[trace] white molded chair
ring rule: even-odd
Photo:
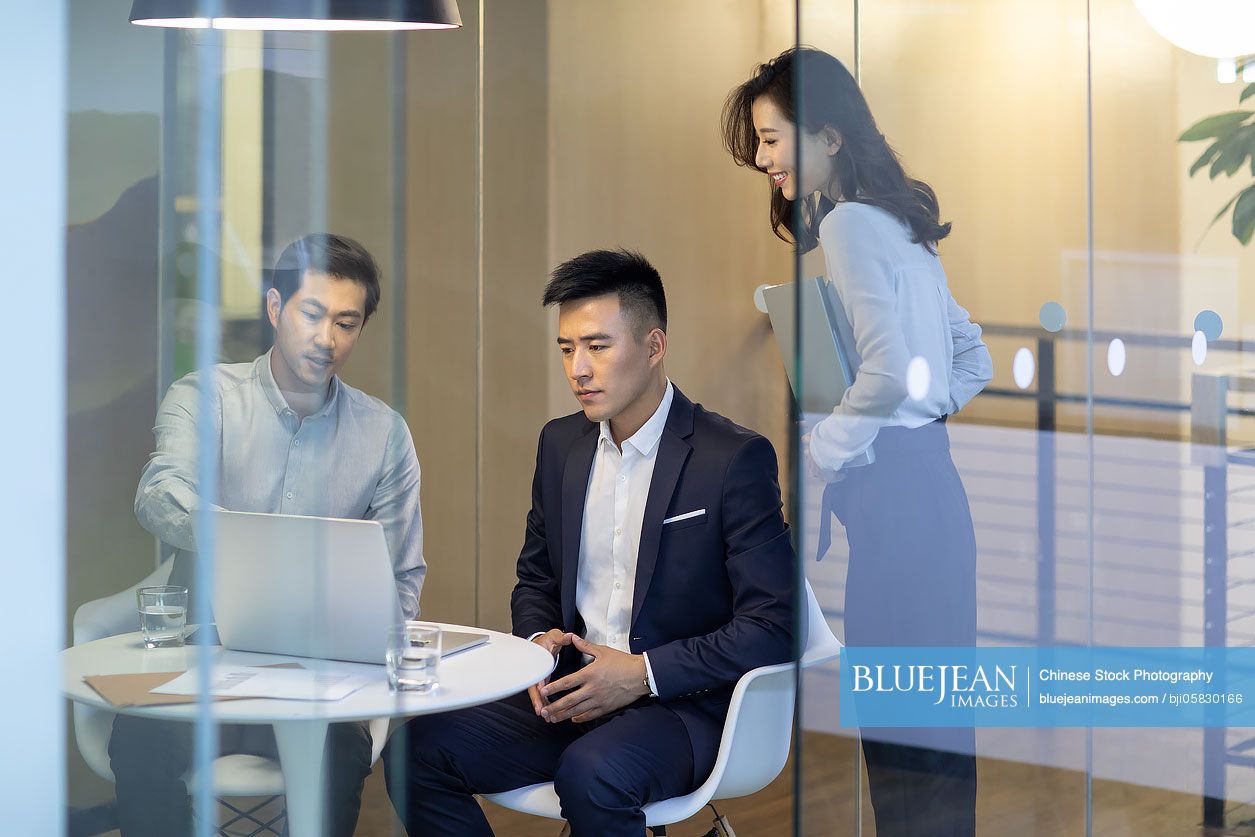
[[[241,820],[247,820],[258,829],[253,834],[268,830],[277,835],[284,813],[263,821],[256,815],[284,792],[283,776],[277,761],[253,755],[229,754],[216,759],[213,766],[213,791],[220,804],[232,814],[219,833]],[[79,645],[106,637],[140,630],[135,591],[140,587],[167,584],[174,560],[167,560],[154,572],[133,586],[113,595],[85,603],[76,610],[73,622],[73,643]],[[76,702],[73,706],[74,729],[77,746],[84,760],[96,774],[109,781],[114,781],[108,751],[115,713]],[[389,730],[387,718],[370,721],[372,744],[372,765],[379,757]],[[264,797],[258,805],[242,810],[225,801],[224,797]],[[194,795],[197,777],[191,773],[184,777],[190,792]]]
[[[660,835],[666,826],[691,817],[712,801],[753,794],[770,784],[782,770],[790,750],[795,700],[795,665],[791,662],[752,669],[739,679],[733,693],[715,764],[707,780],[693,793],[649,804],[644,809],[647,825]],[[804,581],[807,605],[806,646],[800,664],[804,669],[839,657],[841,644],[829,628],[809,583]],[[561,821],[560,803],[553,782],[532,785],[500,793],[484,794],[483,798],[509,809]]]

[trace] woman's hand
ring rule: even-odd
[[[801,422],[798,427],[802,433],[800,445],[799,456],[807,473],[812,479],[828,483],[840,482],[844,477],[844,472],[839,469],[834,470],[823,468],[815,461],[811,452],[811,437],[808,422]]]

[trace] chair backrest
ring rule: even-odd
[[[741,677],[734,691],[714,768],[706,784],[714,784],[712,799],[731,798],[755,793],[773,781],[783,768],[789,754],[795,701],[796,666],[791,662],[752,670]],[[842,646],[829,627],[809,582],[804,580],[806,599],[805,646],[800,665],[804,668],[836,659]]]
[[[139,630],[139,618],[135,593],[139,587],[163,585],[167,583],[173,566],[173,560],[167,560],[146,577],[130,587],[112,595],[84,603],[75,612],[72,624],[74,646],[106,637]]]
[[[807,598],[806,637],[805,648],[801,661],[801,667],[806,668],[821,663],[832,661],[839,657],[842,644],[833,633],[810,585],[809,581],[803,580]]]
[[[87,602],[76,610],[72,624],[74,645],[79,645],[102,638],[139,630],[139,620],[135,591],[138,587],[166,584],[174,561],[168,559],[155,571],[131,587],[107,597]],[[97,775],[112,781],[113,775],[109,765],[108,744],[115,715],[110,711],[75,702],[73,706],[74,730],[77,745],[84,760]]]

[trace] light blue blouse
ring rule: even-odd
[[[857,375],[836,409],[811,430],[811,455],[821,468],[833,470],[871,446],[881,426],[917,427],[959,410],[992,379],[992,359],[981,337],[981,330],[951,295],[939,258],[911,240],[909,227],[886,210],[862,203],[842,202],[823,218],[818,231],[828,279],[836,288],[853,331],[859,362]]]

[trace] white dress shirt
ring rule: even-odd
[[[577,572],[576,605],[586,627],[585,640],[628,652],[637,562],[643,519],[661,436],[673,402],[674,388],[669,379],[662,400],[655,412],[635,434],[617,446],[612,438],[608,421],[600,422],[600,433],[586,494]],[[657,690],[648,656],[644,655],[651,694],[657,695]]]
[[[162,400],[154,429],[156,448],[142,474],[134,503],[139,524],[178,552],[170,583],[190,586],[194,544],[193,518],[201,497],[198,462],[202,456],[218,456],[220,472],[216,495],[217,507],[240,511],[373,520],[381,523],[392,561],[401,610],[407,619],[418,619],[420,594],[426,572],[420,504],[420,468],[409,429],[402,417],[387,405],[333,377],[324,407],[303,420],[289,407],[272,374],[270,350],[250,363],[214,365],[208,387],[203,390],[203,372],[194,372],[175,382]],[[212,419],[212,448],[199,451],[201,413]],[[205,391],[210,404],[200,403]]]
[[[978,327],[951,294],[939,258],[911,240],[909,227],[886,210],[859,202],[838,203],[820,223],[819,239],[824,255],[828,280],[834,284],[854,334],[859,363],[855,379],[832,414],[817,424],[811,432],[811,454],[818,466],[834,470],[872,445],[881,426],[918,427],[959,410],[992,378],[992,361]],[[919,398],[909,397],[907,371],[913,358],[922,358],[926,381]]]

